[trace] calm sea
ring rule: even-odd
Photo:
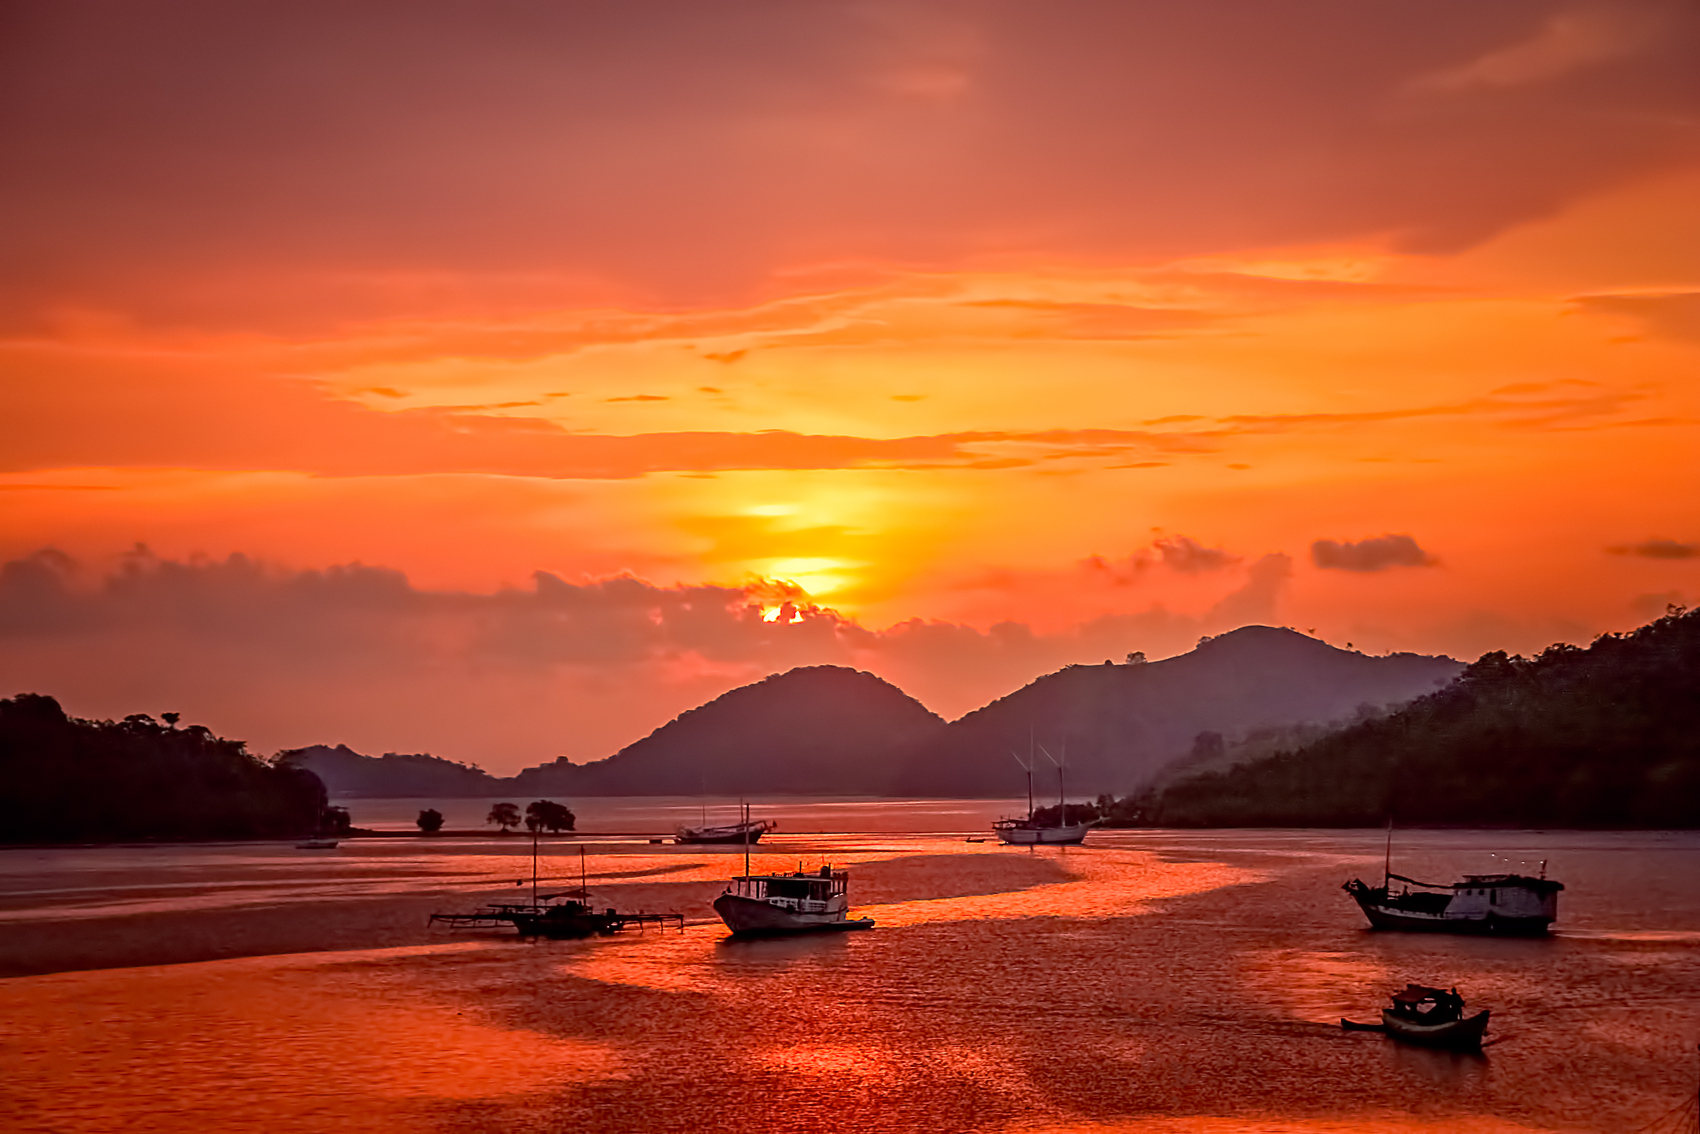
[[[1485,940],[1367,933],[1340,882],[1381,871],[1382,833],[1316,831],[1094,832],[1084,848],[1025,850],[965,840],[986,817],[981,804],[883,805],[851,801],[800,802],[780,831],[758,847],[755,869],[847,866],[853,902],[880,924],[868,934],[730,943],[706,904],[741,864],[741,851],[653,845],[637,837],[544,840],[537,865],[542,887],[585,880],[610,905],[687,913],[687,928],[582,942],[536,943],[429,931],[425,915],[530,890],[528,838],[354,840],[320,853],[278,844],[0,851],[0,966],[0,1059],[0,1129],[7,1131],[473,1132],[798,1131],[1623,1131],[1690,1128],[1700,1069],[1700,836],[1691,833],[1399,832],[1394,869],[1435,880],[1525,862],[1564,882],[1559,931],[1548,940]],[[1473,1007],[1493,1009],[1490,1043],[1479,1057],[1421,1051],[1337,1026],[1341,1015],[1373,1020],[1387,993],[1411,980],[1457,987]],[[584,804],[580,826],[628,832],[631,818]],[[960,809],[971,825],[943,823],[937,808]]]

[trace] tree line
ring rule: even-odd
[[[1586,648],[1560,643],[1531,658],[1486,653],[1449,686],[1382,718],[1364,720],[1313,742],[1230,768],[1190,776],[1134,797],[1099,801],[1100,818],[1109,826],[1375,826],[1387,821],[1434,825],[1610,828],[1688,828],[1700,826],[1700,612],[1672,606],[1665,617],[1628,633],[1603,635]]]
[[[178,727],[179,713],[133,714],[120,721],[72,719],[52,696],[27,693],[0,701],[0,843],[43,843],[295,837],[346,828],[346,813],[328,807],[325,787],[313,773],[279,762],[269,762],[248,752],[244,742],[219,737],[202,725]]]

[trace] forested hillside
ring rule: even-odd
[[[140,713],[116,722],[69,718],[54,698],[31,693],[0,701],[0,843],[287,837],[314,832],[326,816],[324,785],[307,770],[268,763],[248,753],[243,742],[218,737],[201,725],[177,728],[174,713],[163,723]]]
[[[1674,609],[1669,615],[1628,634],[1603,636],[1586,649],[1560,644],[1531,659],[1490,652],[1468,668],[1455,683],[1384,718],[1359,723],[1306,746],[1228,770],[1181,779],[1144,798],[1119,801],[1111,821],[1172,826],[1377,826],[1389,818],[1405,824],[1510,825],[1529,827],[1700,827],[1700,613]]]

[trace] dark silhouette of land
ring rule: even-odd
[[[1523,827],[1688,828],[1700,826],[1700,613],[1673,608],[1667,616],[1627,634],[1602,636],[1586,649],[1559,643],[1533,659],[1491,652],[1469,667],[1457,682],[1384,718],[1355,724],[1304,746],[1231,769],[1183,778],[1147,795],[1119,801],[1106,809],[1114,825],[1213,826],[1364,826],[1392,820],[1403,824],[1510,825]]]
[[[1201,734],[1218,736],[1226,761],[1263,754],[1271,736],[1308,725],[1314,732],[1407,702],[1452,679],[1464,667],[1453,659],[1406,654],[1376,657],[1339,649],[1288,629],[1249,626],[1206,641],[1187,655],[1152,663],[1067,666],[949,725],[895,686],[865,672],[831,666],[801,668],[737,689],[685,714],[605,760],[578,765],[562,759],[503,778],[432,756],[387,754],[377,759],[322,745],[292,751],[286,758],[317,773],[337,796],[421,797],[831,794],[986,798],[1021,794],[1026,784],[1010,752],[1028,753],[1029,738],[1069,764],[1070,794],[1133,791],[1196,748]]]
[[[523,771],[511,781],[514,793],[600,795],[694,794],[737,795],[812,794],[891,794],[896,788],[901,761],[944,728],[944,721],[895,686],[871,674],[842,667],[819,666],[796,669],[729,692],[685,714],[603,761],[578,765],[563,760]]]
[[[326,809],[326,788],[311,772],[282,763],[268,763],[247,752],[243,742],[218,737],[201,725],[176,728],[177,714],[165,714],[164,723],[141,713],[117,722],[69,718],[54,697],[26,693],[0,702],[0,843],[46,843],[294,837],[337,826],[336,809]]]
[[[920,796],[986,796],[1020,794],[1025,790],[1025,778],[1011,753],[1027,758],[1030,741],[1066,764],[1070,795],[1124,792],[1145,785],[1170,763],[1192,751],[1201,734],[1240,738],[1256,730],[1344,721],[1419,697],[1452,680],[1465,667],[1454,659],[1407,654],[1377,657],[1340,649],[1292,630],[1250,625],[1202,642],[1192,652],[1162,661],[1138,664],[1075,665],[1045,676],[949,725],[893,782],[897,794]],[[1036,784],[1053,799],[1057,781],[1051,763],[1039,754]]]

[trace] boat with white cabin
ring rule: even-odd
[[[1375,930],[1530,936],[1544,935],[1557,917],[1557,894],[1565,888],[1563,884],[1546,878],[1546,862],[1542,860],[1538,878],[1513,872],[1469,874],[1454,883],[1430,883],[1390,872],[1393,825],[1389,822],[1382,884],[1375,887],[1355,877],[1341,886],[1357,903]],[[1396,890],[1392,884],[1396,881],[1403,884]]]
[[[850,918],[848,902],[848,872],[824,865],[816,872],[758,875],[745,874],[733,879],[711,905],[735,936],[748,936],[872,929],[875,923],[872,918]]]

